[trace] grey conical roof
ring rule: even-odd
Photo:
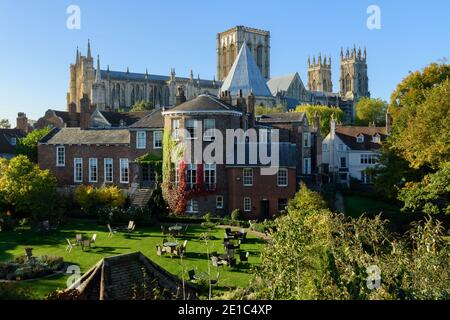
[[[248,95],[252,89],[254,95],[256,96],[273,97],[260,70],[256,64],[252,55],[246,44],[244,43],[229,73],[222,84],[221,91],[230,91],[232,96],[237,95],[241,89],[244,96]]]

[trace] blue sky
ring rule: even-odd
[[[32,119],[38,119],[49,108],[65,110],[69,79],[69,64],[73,62],[77,45],[85,55],[87,39],[91,39],[93,55],[100,54],[102,69],[109,63],[111,70],[125,70],[128,66],[132,72],[144,72],[147,67],[151,73],[169,74],[170,68],[175,68],[178,75],[187,76],[191,68],[203,78],[212,78],[216,71],[216,33],[237,25],[242,25],[269,30],[271,34],[271,76],[287,74],[297,71],[306,84],[307,60],[309,54],[325,53],[333,57],[333,83],[335,92],[338,88],[339,66],[339,52],[341,47],[366,46],[368,51],[369,87],[373,96],[388,100],[393,89],[410,71],[421,69],[429,63],[450,56],[450,24],[448,16],[450,2],[446,0],[408,1],[361,0],[317,1],[280,0],[276,1],[255,0],[223,1],[200,0],[182,1],[104,0],[88,1],[82,0],[60,1],[44,0],[38,1],[0,0],[0,118],[9,118],[14,126],[17,112],[23,111]],[[81,9],[81,30],[66,29],[67,6],[77,4]],[[370,30],[365,26],[369,15],[365,12],[370,4],[377,4],[381,10],[381,30]]]

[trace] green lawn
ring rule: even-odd
[[[156,245],[162,243],[163,236],[159,227],[137,227],[133,234],[119,233],[109,239],[106,226],[99,225],[94,222],[81,220],[75,220],[63,226],[58,231],[47,233],[40,233],[32,231],[28,228],[19,229],[13,232],[0,232],[0,261],[11,260],[14,256],[26,254],[24,248],[30,246],[34,248],[33,255],[37,256],[44,255],[62,256],[67,263],[78,265],[83,273],[89,269],[97,262],[104,257],[139,251],[170,272],[181,277],[182,269],[179,258],[156,255]],[[221,274],[219,284],[215,291],[224,291],[234,287],[246,287],[251,277],[250,268],[259,264],[260,256],[264,241],[249,233],[246,240],[241,246],[241,250],[250,252],[249,262],[247,265],[239,264],[236,268],[222,267],[218,270]],[[186,270],[194,269],[196,273],[207,272],[208,266],[205,242],[199,239],[199,235],[206,230],[199,226],[190,226],[186,237],[178,242],[188,239],[187,252],[183,260]],[[48,293],[56,289],[65,288],[68,275],[64,274],[48,278],[22,282],[18,285],[32,289],[35,298],[43,298]],[[66,250],[66,238],[74,240],[76,233],[82,233],[90,238],[95,232],[97,236],[97,242],[95,247],[82,251],[80,247],[75,247],[69,254]],[[224,229],[218,228],[209,233],[217,238],[208,244],[210,252],[216,251],[221,254],[225,251],[222,246]],[[218,272],[211,265],[213,276]]]

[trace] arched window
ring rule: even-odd
[[[352,91],[351,84],[351,78],[350,74],[347,74],[345,78],[345,86],[346,92],[350,92]]]
[[[223,66],[226,66],[227,64],[227,48],[224,46],[222,50],[222,62]]]
[[[133,106],[136,100],[135,97],[135,89],[133,88],[132,87],[131,92],[130,98],[131,106]]]
[[[258,66],[261,71],[263,70],[263,46],[261,45],[260,44],[257,48],[257,58],[256,56],[257,64]]]
[[[312,89],[311,87],[312,91],[316,91],[316,82],[314,79],[312,83]]]
[[[235,46],[236,45],[232,44],[230,46],[230,64],[233,64],[235,60],[236,56],[236,51]]]

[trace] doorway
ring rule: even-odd
[[[264,219],[269,219],[270,217],[270,205],[269,200],[267,200],[265,199],[261,201],[261,217]]]

